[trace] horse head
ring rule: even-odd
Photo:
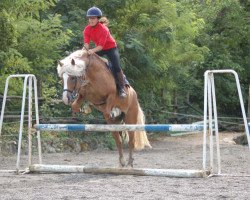
[[[57,71],[60,78],[62,78],[63,82],[63,93],[62,98],[63,102],[67,105],[71,104],[75,99],[83,83],[86,71],[89,62],[88,57],[89,56],[87,52],[83,50],[79,50],[74,52],[65,58],[59,61],[58,62]]]

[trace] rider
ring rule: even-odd
[[[99,8],[95,7],[90,7],[92,8],[88,9],[86,17],[88,18],[89,23],[85,28],[83,32],[84,38],[84,47],[82,48],[86,48],[90,54],[96,53],[100,56],[106,55],[109,59],[111,63],[114,68],[115,74],[114,72],[115,78],[115,79],[118,85],[119,95],[121,98],[125,98],[127,95],[125,91],[125,82],[123,72],[121,68],[120,60],[117,45],[115,40],[111,35],[109,30],[105,23],[100,22],[100,20],[102,16],[102,12]],[[95,43],[95,47],[91,49],[89,49],[90,45],[89,45],[91,40]],[[107,22],[107,20],[105,17],[105,22]]]

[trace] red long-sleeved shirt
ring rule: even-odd
[[[97,25],[93,27],[89,25],[87,25],[83,32],[84,38],[84,45],[85,43],[89,44],[91,40],[92,41],[94,42],[96,46],[102,46],[104,51],[112,48],[114,48],[117,46],[116,42],[113,37],[112,37],[108,28],[104,25],[100,23],[97,24]]]

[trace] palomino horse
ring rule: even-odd
[[[115,80],[111,72],[107,67],[106,63],[96,54],[89,55],[86,50],[77,50],[59,62],[57,68],[58,74],[63,80],[64,85],[63,98],[63,102],[67,105],[71,105],[73,112],[79,112],[81,103],[85,100],[91,102],[95,108],[103,113],[105,119],[108,124],[115,124],[123,122],[126,124],[144,124],[144,114],[138,102],[137,95],[134,89],[130,86],[126,88],[127,97],[125,99],[121,99],[117,93]],[[133,167],[133,151],[142,149],[146,146],[151,147],[145,131],[128,131],[129,139],[129,159],[127,165]],[[121,168],[125,166],[125,160],[123,154],[121,132],[112,132],[113,137],[114,137],[119,154],[119,160]],[[122,116],[115,117],[114,111],[121,110]],[[75,100],[73,96],[78,96]]]

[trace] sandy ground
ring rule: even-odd
[[[33,174],[15,175],[11,173],[0,173],[0,200],[27,200],[34,199],[36,200],[49,199],[53,200],[58,199],[68,200],[85,199],[101,199],[105,200],[114,199],[149,199],[153,200],[160,199],[236,199],[245,200],[250,198],[250,152],[247,146],[236,145],[231,142],[232,137],[236,135],[227,133],[220,136],[222,165],[222,173],[233,174],[238,176],[222,177],[200,178],[178,178],[143,176],[121,175],[103,175],[81,174]],[[135,158],[134,167],[139,168],[197,169],[202,169],[202,134],[195,134],[181,137],[167,137],[163,136],[151,142],[153,149],[147,149],[136,153]],[[60,164],[111,167],[118,166],[118,155],[116,151],[101,149],[88,152],[77,153],[63,153],[43,154],[43,160],[44,164]],[[0,169],[15,169],[16,156],[0,157]],[[25,167],[27,156],[23,154],[22,159],[22,167]]]

